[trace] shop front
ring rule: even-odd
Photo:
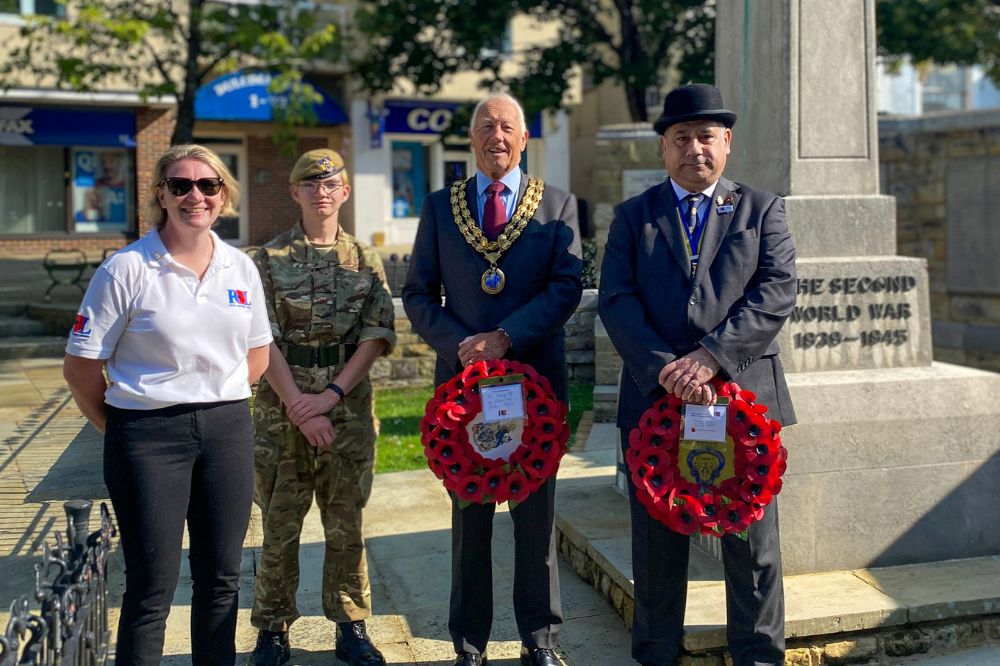
[[[456,112],[470,113],[475,102],[431,100],[389,99],[376,106],[365,100],[355,100],[351,106],[354,153],[354,184],[355,234],[363,241],[379,245],[412,246],[424,198],[431,192],[472,176],[476,169],[467,136],[449,132]],[[568,133],[566,117],[562,112],[552,115],[538,115],[528,121],[529,138],[528,147],[522,158],[522,169],[558,187],[569,189]]]
[[[132,109],[102,109],[4,103],[0,108],[0,248],[6,243],[30,240],[79,241],[86,246],[91,241],[119,244],[127,235],[135,232],[136,111]]]
[[[289,195],[287,178],[296,157],[275,141],[275,110],[288,103],[288,96],[270,91],[274,74],[267,72],[237,71],[220,77],[200,87],[195,100],[195,140],[215,150],[235,176],[243,193],[238,216],[220,219],[215,229],[220,236],[236,246],[260,245],[290,226],[298,217],[298,208]],[[296,129],[297,152],[319,147],[329,147],[342,152],[347,150],[342,129],[349,119],[341,106],[320,82],[311,82],[320,100],[312,106],[316,124]]]

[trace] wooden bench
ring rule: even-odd
[[[44,300],[50,303],[52,290],[60,286],[74,286],[80,289],[81,294],[85,293],[87,283],[89,276],[85,278],[84,273],[89,268],[95,268],[101,265],[106,258],[118,250],[115,248],[104,248],[100,260],[89,260],[82,250],[75,248],[58,248],[48,251],[43,259],[43,266],[47,272],[51,281],[44,295]]]

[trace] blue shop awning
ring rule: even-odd
[[[276,95],[268,91],[274,74],[267,72],[252,72],[238,71],[218,78],[204,85],[197,91],[195,99],[195,115],[197,120],[269,122],[273,120],[273,109],[287,104],[287,95]],[[332,125],[348,123],[348,116],[336,101],[325,91],[315,84],[311,84],[322,97],[322,101],[314,106],[318,125]]]
[[[136,142],[136,113],[131,110],[97,110],[73,108],[0,105],[0,145],[24,146],[37,145],[56,145],[69,146],[76,145],[134,147]]]

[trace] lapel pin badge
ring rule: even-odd
[[[718,215],[729,214],[734,211],[734,206],[732,202],[732,196],[728,194],[724,200],[720,194],[716,198],[717,207],[716,211]]]

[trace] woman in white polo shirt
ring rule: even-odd
[[[249,519],[253,485],[253,436],[248,403],[250,387],[266,369],[272,337],[258,271],[246,255],[222,241],[211,229],[220,214],[235,214],[239,193],[235,180],[215,153],[196,144],[171,147],[156,163],[147,214],[158,223],[149,233],[109,258],[92,277],[67,345],[64,374],[79,408],[95,427],[105,433],[104,476],[119,525],[126,567],[126,585],[117,637],[117,665],[160,664],[166,619],[178,578],[185,520],[188,526],[193,587],[191,630],[193,664],[233,664],[241,549]]]

